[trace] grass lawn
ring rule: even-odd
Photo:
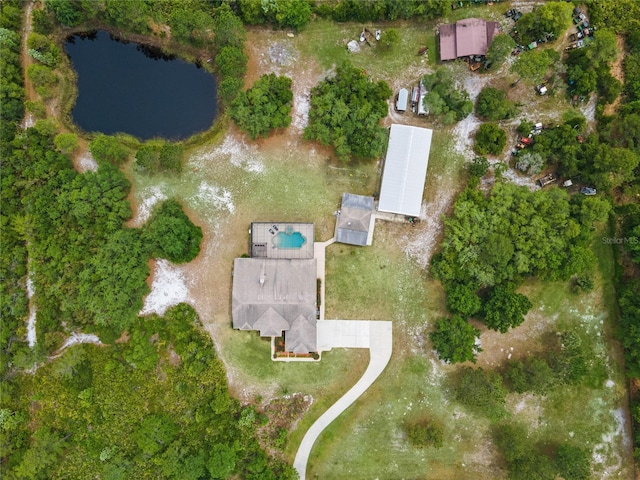
[[[491,438],[489,421],[470,414],[452,400],[448,378],[459,367],[440,364],[431,350],[428,334],[436,318],[445,314],[442,286],[429,277],[426,256],[406,255],[407,242],[427,238],[415,234],[422,228],[432,229],[430,240],[438,240],[437,217],[446,211],[446,193],[452,196],[462,187],[464,157],[454,151],[451,130],[435,128],[425,192],[431,223],[426,222],[413,230],[410,225],[377,221],[373,247],[360,248],[336,244],[327,249],[326,318],[393,320],[394,354],[388,367],[372,387],[321,435],[310,457],[309,476],[325,479],[364,478],[500,479],[507,476]],[[228,133],[212,133],[212,140],[189,148],[183,174],[151,176],[127,169],[134,186],[132,196],[144,210],[155,197],[174,197],[183,202],[206,233],[206,260],[200,289],[219,300],[203,316],[205,322],[217,322],[216,339],[233,385],[239,395],[245,387],[254,395],[277,396],[300,392],[314,396],[311,408],[288,438],[286,453],[291,461],[308,426],[359,379],[368,362],[367,350],[337,350],[325,353],[320,363],[271,363],[269,344],[254,332],[240,332],[230,329],[230,281],[233,258],[246,252],[247,230],[251,221],[311,221],[316,225],[316,240],[326,240],[332,236],[342,192],[370,195],[379,188],[379,162],[345,165],[329,159],[328,151],[290,132],[257,142],[247,142],[230,126]],[[598,479],[608,471],[622,476],[630,472],[629,457],[621,458],[623,435],[617,431],[626,393],[618,348],[609,341],[615,317],[611,247],[597,238],[593,247],[598,259],[595,291],[577,296],[569,291],[567,282],[531,282],[523,287],[536,310],[525,323],[533,334],[525,339],[542,348],[543,330],[534,328],[539,319],[550,329],[576,329],[593,352],[592,367],[586,386],[554,390],[545,398],[510,395],[507,400],[512,421],[527,421],[533,437],[558,442],[570,440],[592,448]],[[347,58],[377,79],[403,83],[427,73],[436,54],[433,22],[393,23],[401,34],[401,45],[389,55],[364,44],[359,54],[348,54],[345,43],[358,37],[362,24],[336,24],[323,20],[314,22],[291,40],[298,50],[297,62],[313,61],[324,71]],[[429,414],[446,425],[442,449],[415,449],[407,440],[401,427],[408,417]],[[502,15],[507,3],[489,7],[474,7],[451,11],[446,21],[472,16]],[[429,58],[416,56],[418,48],[429,45]],[[369,29],[386,28],[391,25],[367,25]],[[508,346],[509,334],[498,340]]]

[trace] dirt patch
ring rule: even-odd
[[[617,50],[619,53],[618,57],[615,62],[611,65],[611,75],[618,80],[624,85],[625,80],[624,75],[623,63],[625,56],[625,50],[624,37],[621,35],[616,35]],[[621,94],[611,104],[607,104],[604,109],[604,115],[614,115],[621,101]]]
[[[505,364],[508,360],[524,358],[543,349],[540,340],[543,334],[554,326],[558,315],[549,316],[544,313],[544,306],[538,309],[530,311],[521,325],[508,331],[504,334],[496,331],[487,329],[485,325],[477,321],[471,321],[473,325],[481,331],[480,337],[482,350],[477,357],[477,365],[482,367],[491,369],[498,368]]]
[[[168,261],[163,259],[159,259],[155,262],[155,266],[151,288],[151,292],[145,297],[143,307],[139,315],[146,315],[152,313],[163,315],[168,308],[182,302],[193,303],[189,293],[189,289],[187,285],[187,277],[185,273],[185,267],[175,266]]]

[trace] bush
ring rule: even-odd
[[[444,436],[444,428],[442,424],[431,419],[424,418],[416,421],[406,421],[403,426],[409,440],[412,445],[419,448],[425,448],[432,447],[437,449],[442,448]]]
[[[176,200],[167,200],[154,209],[150,219],[145,226],[145,238],[154,257],[159,258],[165,258],[175,263],[183,263],[191,261],[199,254],[202,237],[202,229],[194,225],[182,209],[181,205]]]
[[[505,378],[510,384],[513,390],[519,393],[530,391],[540,394],[546,394],[553,384],[555,380],[555,376],[553,371],[549,366],[546,360],[541,358],[529,357],[522,361],[513,361],[508,363],[504,374]]]
[[[455,399],[477,413],[483,415],[492,420],[496,420],[502,418],[506,414],[505,405],[505,398],[507,391],[503,385],[501,376],[496,372],[479,368],[475,369],[468,367],[464,367],[458,372],[454,388]]]
[[[54,143],[57,149],[63,153],[69,154],[75,151],[78,147],[78,139],[76,134],[72,133],[61,133],[54,138]]]
[[[279,77],[273,74],[264,75],[254,83],[253,87],[245,92],[240,92],[231,105],[230,116],[239,127],[247,132],[252,140],[259,136],[267,137],[272,129],[284,128],[290,125],[293,96],[291,88],[291,79],[283,76]]]
[[[502,152],[506,144],[507,137],[506,132],[494,123],[484,123],[479,128],[476,134],[475,141],[475,151],[479,154],[483,155],[487,154],[498,155]]]
[[[516,168],[530,175],[534,175],[541,172],[546,163],[544,159],[540,154],[532,152],[529,152],[518,155],[516,163]]]
[[[107,162],[117,166],[122,165],[127,159],[129,155],[128,149],[121,144],[117,138],[101,134],[90,142],[89,148],[93,157],[99,164]]]
[[[183,146],[178,144],[150,142],[141,146],[135,155],[136,167],[140,170],[154,173],[163,171],[180,173],[182,169]]]
[[[478,115],[492,121],[505,119],[513,117],[516,112],[515,106],[507,99],[504,91],[491,87],[485,87],[480,92],[477,99],[476,107]]]
[[[461,317],[455,315],[451,318],[441,318],[436,321],[436,329],[428,335],[437,353],[439,358],[449,363],[453,363],[469,361],[476,362],[475,355],[481,351],[480,347],[476,345],[476,338],[480,336],[480,331],[474,327],[467,321]]]

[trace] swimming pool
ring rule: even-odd
[[[272,241],[274,246],[279,249],[298,249],[302,247],[306,242],[306,238],[299,232],[295,231],[296,232],[279,232],[274,236]]]

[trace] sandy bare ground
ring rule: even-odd
[[[618,57],[615,62],[612,63],[611,68],[611,75],[618,80],[624,85],[625,76],[624,75],[623,63],[625,56],[625,50],[624,37],[621,35],[616,35],[617,50],[619,53]],[[621,101],[621,94],[614,101],[614,102],[605,106],[604,113],[606,115],[614,115]]]

